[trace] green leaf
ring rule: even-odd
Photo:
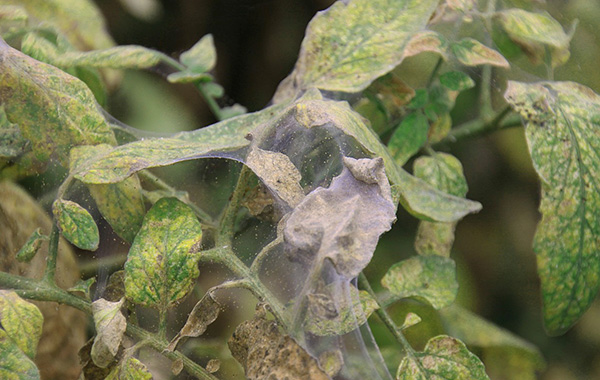
[[[27,355],[30,359],[34,359],[37,351],[37,346],[42,333],[43,317],[38,307],[24,300],[13,291],[5,290],[0,290],[0,331],[4,331],[7,337],[13,341],[20,350]]]
[[[457,10],[466,13],[472,11],[477,5],[477,1],[475,0],[446,0],[446,3],[450,9],[455,10]]]
[[[91,357],[94,363],[101,368],[105,368],[113,362],[120,346],[127,324],[125,317],[120,310],[124,302],[124,298],[117,302],[111,302],[101,298],[92,303],[92,311],[96,333],[91,351]]]
[[[99,240],[99,233],[98,228],[93,218],[88,211],[75,202],[62,199],[57,199],[53,204],[53,213],[63,236],[70,242],[81,249],[93,251],[98,248]]]
[[[132,242],[140,227],[146,210],[143,199],[141,186],[137,176],[133,175],[117,183],[111,184],[86,184],[102,216],[109,222],[115,233],[128,242]],[[93,146],[86,146],[76,147],[72,149],[70,158],[72,167],[76,167],[86,165],[86,160],[92,160],[97,156],[111,151],[112,147],[104,144]]]
[[[468,75],[460,71],[452,71],[441,74],[439,78],[441,84],[445,87],[453,91],[462,91],[475,87],[475,82]]]
[[[41,234],[41,228],[36,228],[38,229],[34,230],[24,245],[20,249],[17,253],[15,257],[20,262],[28,262],[32,260],[35,255],[38,251],[44,241],[48,240],[48,236]]]
[[[68,166],[69,148],[78,145],[94,145],[100,143],[117,144],[114,136],[106,120],[97,108],[93,94],[83,82],[52,66],[37,61],[8,46],[4,41],[0,40],[0,100],[4,105],[7,117],[12,122],[18,124],[24,137],[30,141],[37,159],[45,164],[56,154],[64,166]]]
[[[442,35],[434,31],[428,30],[424,30],[414,34],[408,43],[404,50],[404,58],[419,54],[423,52],[431,52],[439,54],[444,60],[447,60],[447,51],[448,43]]]
[[[384,276],[381,281],[382,285],[391,292],[395,299],[411,297],[417,297],[422,298],[431,304],[434,308],[439,309],[450,305],[456,297],[458,290],[458,283],[456,279],[456,266],[453,260],[445,257],[437,256],[416,256],[400,262],[393,265]]]
[[[145,217],[143,224],[131,247],[125,267],[125,289],[127,298],[136,303],[164,310],[177,302],[189,292],[199,274],[197,264],[200,253],[198,249],[202,234],[201,226],[193,212],[187,205],[174,198],[163,198],[154,204]]]
[[[429,125],[427,118],[420,112],[413,112],[406,116],[394,132],[388,144],[389,151],[398,165],[403,165],[411,157],[424,145],[427,140]]]
[[[445,153],[436,153],[432,156],[423,156],[418,158],[414,164],[414,173],[416,177],[420,178],[436,188],[447,193],[459,197],[465,197],[468,189],[461,162],[453,156]],[[449,257],[454,238],[455,222],[448,223],[421,221],[418,228],[415,245],[417,252],[422,255],[432,255],[432,254]]]
[[[547,12],[539,13],[530,12],[520,9],[513,8],[497,12],[493,19],[506,34],[511,41],[520,47],[523,52],[527,55],[534,64],[539,64],[545,62],[548,48],[550,56],[548,60],[553,67],[563,65],[570,57],[569,46],[575,26],[575,23],[572,27],[572,31],[569,34],[565,33],[560,23],[553,18]],[[504,44],[498,44],[501,48]]]
[[[424,107],[428,104],[429,100],[429,94],[427,89],[417,89],[414,96],[411,101],[407,106],[407,108],[412,109],[419,109]]]
[[[398,370],[396,377],[397,380],[442,380],[446,379],[459,380],[489,380],[484,367],[480,360],[465,347],[464,343],[454,338],[448,336],[440,335],[429,340],[423,352],[419,352],[415,353],[415,358],[408,356],[404,358]]]
[[[190,71],[198,73],[208,72],[215,67],[217,57],[212,34],[207,34],[200,39],[192,48],[181,54],[180,60]]]
[[[80,0],[76,1],[68,0],[1,0],[1,4],[10,5],[18,5],[25,8],[28,14],[39,23],[56,28],[68,38],[69,42],[79,50],[88,50],[108,48],[114,44],[107,30],[102,14],[92,0]]]
[[[0,328],[0,378],[14,380],[40,380],[40,375],[38,369],[34,363],[18,346],[7,334],[6,331]]]
[[[250,144],[245,136],[255,128],[269,121],[279,115],[282,106],[274,106],[255,113],[243,115],[191,132],[183,132],[171,138],[146,139],[117,147],[108,153],[97,156],[94,160],[83,165],[72,169],[76,177],[86,183],[113,183],[121,181],[137,171],[158,166],[163,166],[208,155],[210,152],[227,151],[234,151]]]
[[[91,300],[91,288],[96,282],[96,277],[92,277],[86,280],[80,280],[73,286],[66,290],[72,293],[83,293],[84,297],[88,300]]]
[[[156,51],[140,46],[130,45],[118,46],[105,49],[82,52],[69,51],[58,56],[54,62],[57,66],[64,67],[83,66],[88,67],[123,69],[136,68],[141,69],[153,67],[159,63],[162,59],[162,54]]]
[[[468,345],[482,348],[484,353],[484,361],[489,374],[491,365],[501,366],[503,376],[516,380],[532,380],[537,378],[536,373],[544,368],[544,360],[539,350],[534,346],[507,330],[503,329],[476,315],[455,305],[439,311],[442,322],[447,332],[456,338],[460,339]],[[501,362],[495,362],[501,358],[506,359]]]
[[[114,368],[111,371],[108,375],[105,380],[152,380],[152,375],[144,364],[137,359],[133,357],[127,357],[124,361]]]
[[[554,335],[563,333],[572,326],[589,307],[596,297],[600,288],[600,223],[598,217],[600,206],[600,119],[600,97],[587,87],[571,82],[545,82],[530,84],[510,81],[505,96],[510,105],[526,120],[526,136],[534,167],[542,182],[542,198],[540,208],[542,219],[535,234],[533,248],[537,256],[538,273],[541,279],[545,325],[548,332]]]
[[[490,65],[509,69],[510,65],[506,59],[499,52],[484,45],[480,42],[472,38],[462,38],[459,42],[450,44],[452,52],[461,64],[468,66]]]
[[[291,75],[283,81],[275,96],[276,102],[293,97],[297,91],[314,87],[328,91],[358,92],[366,88],[372,81],[394,69],[403,60],[405,47],[414,34],[424,29],[438,2],[437,0],[356,0],[349,2],[337,2],[325,11],[318,13],[309,23],[297,63]]]

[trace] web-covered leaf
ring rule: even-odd
[[[93,145],[101,143],[116,145],[116,140],[104,117],[96,107],[94,96],[86,85],[79,80],[50,65],[39,62],[10,47],[0,38],[0,99],[4,105],[5,111],[10,121],[18,125],[24,137],[31,142],[34,153],[40,162],[47,163],[50,158],[57,156],[63,165],[67,167],[70,147],[78,145]]]
[[[198,247],[202,236],[202,232],[200,224],[192,210],[180,201],[174,198],[162,198],[149,210],[144,219],[141,229],[134,239],[125,264],[125,292],[128,299],[135,303],[156,308],[164,311],[185,296],[190,290],[199,274],[197,266],[199,255]]]
[[[485,371],[484,366],[478,357],[471,353],[461,341],[451,337],[440,335],[429,340],[423,352],[417,352],[414,357],[407,356],[403,360],[398,370],[396,377],[397,380],[443,380],[447,379],[460,380],[490,380]]]
[[[98,299],[92,303],[92,311],[96,333],[91,351],[91,358],[96,365],[101,368],[105,368],[113,362],[120,346],[125,332],[127,322],[125,317],[120,310],[124,302],[124,298],[117,302],[111,302],[104,299]]]
[[[5,290],[0,290],[0,328],[6,335],[6,339],[10,340],[24,353],[31,359],[35,359],[38,343],[42,333],[43,316],[38,307],[24,300],[13,291]]]
[[[544,360],[540,352],[535,346],[510,332],[497,326],[486,320],[456,305],[453,305],[439,311],[443,325],[448,333],[470,346],[482,348],[484,362],[488,373],[500,373],[515,380],[533,380],[537,378],[536,372],[542,370],[545,365]]]
[[[600,223],[597,216],[600,205],[600,155],[600,97],[588,88],[573,82],[543,82],[531,84],[510,81],[505,97],[515,110],[519,112],[526,122],[526,136],[534,167],[542,182],[542,198],[540,208],[542,219],[537,228],[533,248],[537,256],[538,271],[541,281],[544,306],[544,319],[547,331],[552,334],[561,334],[571,327],[589,307],[600,289]]]
[[[346,2],[338,1],[328,9],[317,14],[309,24],[294,71],[282,83],[275,96],[277,102],[293,98],[296,92],[314,87],[331,91],[356,92],[363,90],[375,79],[389,72],[401,62],[404,56],[404,48],[413,34],[423,29],[437,5],[437,0],[354,0]]]
[[[453,260],[445,257],[437,256],[416,256],[400,262],[393,265],[384,276],[381,281],[382,285],[389,290],[395,300],[408,297],[416,297],[424,299],[431,304],[434,308],[439,309],[448,306],[455,300],[458,290],[458,283],[456,279],[456,266]]]
[[[16,259],[21,262],[27,262],[31,261],[41,247],[42,243],[47,240],[48,240],[48,236],[41,234],[41,228],[38,228],[32,232],[30,236],[26,242],[19,250],[15,256]]]
[[[106,380],[150,380],[153,378],[152,375],[144,364],[137,359],[133,357],[127,357],[123,362],[113,368],[105,379]]]
[[[170,74],[167,79],[171,82],[178,83],[183,83],[192,82],[200,80],[210,80],[211,76],[206,73],[215,68],[217,57],[212,34],[208,34],[201,38],[193,47],[181,54],[180,60],[186,67],[186,69],[182,71]]]
[[[172,340],[168,346],[167,350],[173,351],[176,347],[182,338],[191,337],[197,337],[203,334],[206,330],[208,326],[216,320],[222,308],[222,306],[214,297],[211,292],[207,292],[200,301],[198,301],[188,316],[188,319],[183,327]]]
[[[98,248],[99,242],[99,230],[93,218],[86,209],[74,202],[62,199],[57,199],[53,204],[53,213],[57,221],[58,226],[63,236],[74,245],[85,250],[94,251]]]

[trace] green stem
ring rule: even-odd
[[[381,304],[378,298],[365,275],[361,272],[358,278],[358,286],[367,291],[376,302],[379,307],[376,311],[376,313],[395,338],[402,346],[407,355],[419,368],[425,374],[425,370],[417,357],[413,348],[403,334],[401,330],[395,323],[391,317],[387,312],[385,307]]]
[[[213,97],[209,95],[205,88],[205,84],[200,82],[196,82],[195,86],[198,90],[207,103],[211,111],[215,116],[220,121],[225,119],[226,117],[222,110],[217,103]],[[183,71],[187,68],[182,64],[176,60],[168,56],[169,55],[162,54],[162,59],[164,63],[179,71]]]
[[[54,285],[58,252],[59,241],[60,235],[58,227],[56,223],[53,223],[52,229],[49,238],[49,243],[47,259],[46,266],[43,278],[44,282],[50,285]]]
[[[510,107],[507,107],[496,115],[491,121],[486,121],[480,118],[467,122],[452,129],[446,137],[440,141],[431,146],[435,149],[465,139],[479,136],[491,132],[509,128],[522,126],[522,122],[520,117],[518,114],[512,113]]]
[[[236,186],[232,194],[231,199],[222,215],[220,223],[220,229],[217,238],[217,245],[220,246],[230,245],[232,241],[234,234],[235,220],[252,174],[252,172],[248,167],[244,165],[240,172]]]
[[[444,62],[443,58],[439,58],[428,80],[427,85],[426,87],[429,88],[432,84],[439,70]]]
[[[247,285],[245,287],[253,293],[259,301],[267,303],[270,306],[272,313],[275,317],[288,332],[292,324],[288,320],[281,304],[277,298],[263,284],[257,274],[253,273],[253,271],[240,260],[229,246],[215,248],[202,252],[200,256],[200,260],[212,263],[218,263],[224,266],[241,279],[241,281],[237,283]]]

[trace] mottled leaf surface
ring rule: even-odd
[[[28,142],[23,136],[18,126],[18,125],[11,123],[7,118],[4,110],[4,106],[0,103],[0,160],[5,159],[12,159],[19,156],[25,152]]]
[[[4,105],[5,111],[10,121],[18,124],[23,136],[31,142],[36,158],[46,164],[51,157],[57,156],[63,165],[68,167],[69,148],[78,145],[93,145],[101,143],[116,144],[114,136],[103,116],[97,108],[94,96],[86,85],[78,79],[67,74],[53,66],[39,62],[8,46],[4,41],[0,40],[0,100]]]
[[[160,309],[165,310],[185,296],[190,290],[199,274],[197,264],[199,256],[198,247],[202,235],[201,226],[194,213],[187,205],[174,198],[163,198],[154,204],[145,216],[142,227],[135,238],[128,255],[128,259],[125,265],[125,289],[127,298],[135,303]]]
[[[507,330],[503,329],[484,319],[456,305],[453,305],[439,311],[442,322],[447,332],[470,346],[481,347],[484,352],[484,360],[487,370],[490,364],[502,367],[502,372],[505,376],[509,375],[511,379],[520,380],[537,379],[536,372],[544,369],[544,360],[539,350],[532,344],[526,341]],[[507,359],[501,362],[496,362],[500,359]]]
[[[390,291],[395,299],[399,299],[409,297],[418,297],[423,299],[430,303],[434,308],[439,309],[448,306],[455,300],[458,290],[458,283],[456,277],[456,266],[453,260],[445,257],[437,256],[416,256],[400,262],[393,265],[384,276],[381,282],[384,287]]]
[[[404,48],[413,34],[423,29],[437,5],[438,0],[354,0],[347,2],[336,2],[328,9],[317,14],[308,25],[305,38],[302,44],[299,58],[291,75],[283,81],[274,98],[290,98],[298,90],[313,87],[332,91],[355,92],[363,90],[375,79],[389,72],[403,60]]]
[[[83,52],[67,52],[57,57],[55,62],[59,66],[64,67],[81,66],[101,68],[108,68],[121,69],[136,68],[140,69],[153,67],[159,63],[162,58],[161,54],[156,51],[141,46],[131,45],[123,45],[100,50],[96,50]]]
[[[467,66],[490,65],[509,69],[510,65],[504,56],[495,50],[484,45],[480,42],[472,38],[464,38],[457,42],[451,44],[451,50],[460,63]]]
[[[185,337],[197,337],[203,334],[206,330],[208,326],[216,320],[223,306],[219,302],[215,300],[212,294],[208,291],[199,302],[198,301],[188,316],[186,323],[169,344],[166,350],[173,351],[181,339]]]
[[[23,262],[27,262],[31,261],[38,251],[44,241],[48,240],[48,237],[41,233],[41,228],[36,228],[38,229],[34,230],[24,245],[20,248],[15,257],[18,261]]]
[[[90,193],[103,217],[108,221],[115,233],[128,242],[132,242],[141,225],[146,210],[139,179],[135,174],[121,181],[113,184],[87,184]],[[112,147],[105,144],[100,144],[95,146],[86,146],[76,147],[72,149],[70,158],[72,167],[86,166],[86,160],[93,160],[96,156],[104,154],[111,151]]]
[[[8,335],[5,330],[0,328],[0,378],[14,380],[40,380],[40,375],[38,369],[34,363],[19,347]]]
[[[152,375],[144,364],[137,359],[133,357],[128,357],[123,362],[118,365],[114,367],[105,379],[106,380],[152,380]]]
[[[24,300],[13,291],[5,290],[0,290],[0,330],[3,329],[8,339],[12,340],[17,347],[30,358],[34,360],[37,349],[37,346],[42,333],[43,317],[38,307]]]
[[[494,19],[508,36],[510,40],[519,46],[526,55],[530,58],[533,63],[538,64],[545,62],[547,53],[546,48],[550,53],[550,61],[553,67],[564,64],[569,58],[570,54],[569,50],[569,46],[572,35],[565,32],[559,22],[546,12],[540,13],[536,13],[516,8],[512,8],[496,13]]]
[[[398,370],[396,377],[397,380],[488,380],[489,378],[487,375],[483,364],[478,357],[471,353],[461,341],[451,337],[440,335],[429,340],[423,352],[419,352],[415,353],[415,359],[408,357],[404,358]]]
[[[57,199],[53,204],[53,213],[56,219],[62,235],[70,242],[81,249],[93,251],[97,249],[99,244],[99,233],[98,228],[93,218],[88,211],[75,202],[62,199]]]
[[[91,351],[91,357],[93,361],[98,367],[103,368],[107,367],[114,359],[117,353],[125,331],[127,323],[125,317],[120,311],[125,299],[117,302],[111,302],[101,298],[92,303],[92,311],[96,333]]]
[[[250,380],[261,380],[265,379],[280,380],[288,379],[317,380],[329,380],[330,378],[320,367],[316,359],[309,354],[291,337],[282,333],[274,321],[266,319],[262,316],[256,316],[254,319],[244,322],[238,326],[228,343],[232,356],[244,367],[246,378]]]
[[[596,297],[600,288],[600,221],[598,216],[600,208],[600,97],[588,88],[572,82],[545,82],[530,84],[510,81],[505,97],[515,110],[519,112],[526,122],[526,136],[534,167],[542,182],[542,198],[540,208],[542,217],[535,234],[533,248],[537,256],[538,272],[541,280],[546,330],[552,334],[561,334],[571,327],[588,308]]]
[[[436,153],[432,156],[423,156],[414,161],[414,172],[415,176],[444,192],[459,197],[465,197],[468,189],[461,162],[453,156],[446,153]],[[420,221],[415,242],[415,247],[418,253],[422,255],[429,255],[434,254],[449,257],[454,238],[455,222],[444,223],[438,222]]]
[[[439,54],[442,58],[447,59],[447,54],[448,42],[442,35],[434,31],[428,30],[424,30],[414,34],[409,41],[404,50],[405,57],[413,56],[425,52],[431,52]]]

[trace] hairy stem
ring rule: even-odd
[[[55,285],[55,279],[56,267],[58,252],[59,241],[60,235],[58,227],[56,223],[53,223],[51,232],[49,238],[49,242],[48,253],[46,263],[46,267],[44,272],[43,281],[50,285]]]

